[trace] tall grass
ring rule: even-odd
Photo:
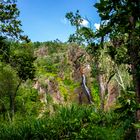
[[[0,127],[0,140],[62,140],[77,140],[81,139],[86,140],[122,140],[126,138],[126,134],[128,137],[127,136],[128,140],[132,134],[130,130],[131,130],[131,124],[132,120],[128,119],[122,121],[118,119],[120,115],[113,112],[103,112],[99,111],[95,112],[93,106],[86,106],[70,105],[66,107],[60,107],[56,112],[56,113],[50,116],[45,116],[41,119],[28,119],[20,121],[16,121],[9,124],[3,123]]]

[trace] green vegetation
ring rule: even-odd
[[[83,20],[78,9],[74,15],[72,11],[66,14],[66,18],[70,21],[71,25],[76,27],[75,33],[71,35],[68,41],[64,43],[58,40],[43,42],[31,42],[30,39],[22,34],[21,26],[21,22],[18,18],[19,12],[15,1],[10,0],[0,2],[0,89],[0,140],[20,140],[36,139],[39,140],[55,140],[60,139],[71,140],[75,139],[92,140],[126,140],[140,139],[140,79],[140,34],[139,30],[140,28],[139,1],[120,0],[116,1],[108,0],[100,0],[100,2],[95,4],[101,19],[100,29],[95,31],[88,27],[83,27],[81,24]],[[92,102],[90,105],[83,88],[89,89],[89,93],[92,98]],[[82,78],[84,74],[86,78],[84,88]]]
[[[24,120],[17,120],[16,122],[12,122],[9,126],[9,124],[1,124],[0,131],[0,138],[3,139],[57,139],[94,139],[101,140],[99,139],[105,140],[109,139],[113,140],[126,139],[134,139],[132,134],[134,133],[134,129],[130,127],[133,120],[130,116],[124,120],[120,119],[120,115],[113,112],[106,112],[96,111],[95,113],[95,110],[93,106],[83,106],[71,105],[69,106],[61,107],[57,108],[57,111],[50,117],[46,115],[41,119],[38,119],[28,118],[28,120],[22,119]]]

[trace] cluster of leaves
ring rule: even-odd
[[[104,36],[109,35],[109,37],[112,43],[112,47],[108,47],[110,48],[110,54],[112,58],[116,60],[116,63],[125,63],[135,65],[139,65],[139,60],[140,60],[138,52],[140,51],[139,46],[139,29],[140,25],[139,23],[140,19],[140,15],[138,14],[139,8],[140,3],[137,1],[133,1],[133,2],[128,0],[124,1],[121,0],[117,1],[110,1],[112,0],[103,1],[101,0],[100,3],[96,3],[95,6],[98,10],[98,12],[101,18],[102,22],[102,24],[99,33],[98,31],[98,36]],[[136,69],[137,73],[139,70],[137,67]]]
[[[35,68],[33,62],[34,62],[36,58],[34,57],[32,48],[32,44],[26,44],[22,43],[24,44],[13,44],[13,48],[11,48],[12,52],[11,53],[11,57],[10,64],[14,67],[15,67],[19,77],[24,81],[26,81],[28,79],[33,79],[35,75]]]
[[[33,79],[34,77],[35,69],[33,63],[36,58],[33,56],[33,52],[32,45],[31,43],[16,43],[8,40],[2,37],[1,36],[0,45],[0,56],[1,62],[6,63],[4,64],[9,64],[16,70],[18,75],[21,80],[26,81],[28,79]]]
[[[0,14],[0,22],[1,20],[0,29],[1,33],[5,34],[9,36],[14,36],[18,37],[19,33],[23,32],[22,31],[20,28],[21,24],[21,21],[17,20],[17,18],[19,15],[19,9],[18,11],[17,6],[14,1],[11,0],[10,2],[8,1],[4,1],[2,0],[0,4],[1,13]]]
[[[19,13],[20,13],[17,7],[16,2],[15,0],[1,0],[0,3],[0,10],[1,8],[0,17],[0,36],[5,36],[12,39],[21,39],[26,41],[30,41],[28,37],[29,36],[26,36],[22,35],[23,30],[22,32],[21,27],[21,21],[17,18],[19,17]]]
[[[83,19],[79,13],[79,11],[78,9],[75,13],[75,14],[72,12],[67,13],[65,17],[70,21],[71,25],[76,27],[76,29],[75,33],[70,35],[68,42],[72,43],[73,42],[78,44],[81,45],[85,43],[91,43],[93,40],[94,34],[91,28],[86,27],[82,26],[82,21],[83,23],[84,17]]]

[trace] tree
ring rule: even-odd
[[[34,57],[31,43],[29,44],[24,43],[20,44],[12,42],[10,46],[9,57],[7,61],[7,57],[2,59],[3,61],[4,62],[0,62],[1,66],[0,64],[0,90],[1,88],[0,95],[0,99],[4,106],[4,102],[5,103],[3,99],[6,97],[10,98],[9,99],[10,116],[11,120],[13,119],[15,111],[15,99],[17,95],[17,92],[19,88],[22,83],[29,79],[33,79],[35,74],[35,68],[33,63],[36,58]]]
[[[96,80],[98,84],[99,90],[100,104],[100,108],[103,112],[105,105],[105,98],[107,97],[108,93],[108,89],[110,82],[115,75],[116,73],[114,65],[115,67],[115,65],[113,61],[111,59],[107,52],[108,52],[107,47],[107,42],[101,42],[97,43],[93,42],[89,44],[88,44],[87,48],[87,52],[90,54],[91,58],[92,74],[93,77],[97,79]],[[92,39],[95,40],[95,38]]]
[[[10,65],[16,70],[19,77],[22,81],[26,81],[28,79],[33,79],[35,74],[35,68],[33,62],[35,61],[36,57],[34,57],[32,45],[32,43],[22,43],[20,44],[14,43],[11,45],[10,60]]]
[[[77,10],[75,14],[72,12],[67,13],[65,17],[70,21],[71,25],[76,27],[76,30],[74,34],[70,35],[69,40],[69,42],[76,42],[78,44],[82,44],[80,43],[84,40],[83,39],[79,34],[80,33],[78,33],[81,27],[81,24],[83,20],[80,14],[79,15],[79,10]]]
[[[0,100],[4,109],[5,109],[5,111],[9,113],[8,111],[6,98],[8,97],[9,99],[9,103],[10,115],[7,117],[11,116],[10,117],[9,119],[11,120],[13,118],[15,109],[15,101],[14,103],[15,96],[15,92],[18,86],[19,82],[19,77],[17,75],[16,71],[9,65],[5,65],[4,63],[0,63]],[[3,113],[5,113],[4,111]]]
[[[100,0],[100,2],[95,4],[95,6],[98,10],[98,12],[101,18],[103,27],[100,31],[100,32],[99,36],[103,36],[108,35],[112,40],[112,37],[115,38],[118,40],[116,40],[117,42],[121,41],[117,39],[117,35],[118,36],[122,35],[120,36],[126,35],[127,37],[125,43],[125,45],[127,49],[127,64],[131,65],[131,72],[133,76],[133,80],[135,87],[137,102],[139,105],[140,101],[140,54],[139,56],[140,49],[139,44],[140,46],[139,38],[140,40],[139,34],[140,36],[140,13],[139,15],[140,7],[140,1],[134,0],[135,1],[127,0],[114,0],[116,1],[109,0],[103,1],[105,0]],[[137,121],[140,121],[140,109],[138,108],[136,112],[136,117]],[[137,131],[136,139],[140,139],[140,130]],[[124,46],[120,45],[118,46],[122,47]],[[118,48],[113,48],[116,49]]]
[[[95,33],[92,29],[92,28],[81,26],[81,23],[77,21],[83,21],[83,19],[80,15],[78,10],[75,15],[71,12],[66,14],[66,19],[67,17],[70,21],[72,26],[76,26],[76,32],[72,35],[70,35],[69,41],[71,42],[75,42],[78,44],[86,44],[87,46],[86,48],[88,53],[90,54],[92,59],[91,62],[92,66],[94,63],[94,66],[96,70],[96,78],[99,88],[100,103],[100,107],[103,111],[104,110],[105,98],[106,95],[108,95],[108,86],[111,80],[115,74],[115,70],[111,67],[113,67],[110,59],[106,54],[107,48],[104,47],[104,36],[101,34],[99,41],[97,39],[100,35],[97,30]],[[104,65],[108,65],[111,66],[107,69],[103,68],[106,66]],[[103,47],[104,49],[104,50],[102,49]]]
[[[20,11],[19,13],[19,11],[16,4],[16,0],[1,0],[0,3],[0,36],[6,37],[7,38],[16,39],[20,39],[24,40],[28,42],[30,41],[27,36],[22,35],[21,25],[21,21],[18,19]]]
[[[33,53],[31,50],[31,46],[32,48],[30,41],[27,36],[22,35],[21,22],[18,18],[20,13],[18,9],[16,4],[16,0],[4,0],[0,1],[0,59],[4,64],[5,65],[11,66],[7,68],[11,69],[10,68],[14,70],[18,79],[17,82],[16,88],[12,87],[15,89],[12,91],[9,90],[5,91],[6,96],[7,95],[9,95],[10,100],[11,119],[13,118],[15,110],[15,100],[16,94],[22,82],[26,81],[28,79],[33,79],[34,77],[35,72],[35,68],[33,64],[35,57],[34,58]],[[8,81],[5,83],[5,87],[8,86],[10,86],[10,79],[7,79],[5,76],[5,80]],[[18,40],[23,41],[23,43],[19,43],[15,42],[15,40],[20,41]],[[12,73],[8,72],[11,73],[7,75],[12,75]],[[7,72],[5,68],[5,73]],[[9,94],[6,93],[8,92]]]
[[[34,57],[32,48],[32,44],[30,43],[25,43],[19,44],[13,43],[13,46],[11,46],[10,59],[10,64],[14,70],[15,70],[17,75],[19,79],[17,86],[13,94],[12,93],[12,98],[10,98],[10,101],[12,105],[11,106],[11,110],[12,114],[11,118],[13,118],[15,110],[15,100],[17,93],[18,90],[21,84],[22,83],[29,79],[33,79],[35,75],[35,67],[33,62],[34,62],[36,58]]]
[[[87,27],[81,27],[78,31],[79,37],[80,35],[83,41],[84,44],[84,42],[88,44],[92,44],[94,42],[95,38],[95,34],[91,28]]]
[[[79,13],[79,11],[78,9],[74,15],[73,12],[71,12],[67,13],[65,17],[70,21],[71,25],[76,27],[76,31],[78,31],[80,28],[80,24],[81,24],[83,20]]]

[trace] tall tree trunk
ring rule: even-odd
[[[100,94],[101,106],[100,106],[103,111],[104,109],[104,103],[105,97],[104,99],[105,95],[105,84],[103,80],[103,74],[100,72],[99,61],[97,66],[98,70],[98,78],[99,86]],[[104,35],[103,37],[102,35],[100,44],[102,49],[104,48]]]
[[[100,99],[101,104],[100,102],[100,107],[103,111],[104,109],[104,103],[105,89],[103,79],[103,75],[99,73],[97,76],[99,85],[99,89]]]
[[[140,60],[139,55],[139,46],[137,46],[135,41],[136,41],[137,36],[135,36],[135,30],[136,24],[136,20],[134,15],[131,15],[129,18],[130,29],[131,29],[129,33],[129,45],[128,50],[130,57],[131,66],[132,66],[133,82],[135,87],[136,97],[136,101],[139,105],[140,103],[140,77],[139,70],[140,62],[139,58]],[[139,107],[136,111],[136,121],[139,122],[140,122],[140,111]],[[140,140],[140,130],[139,127],[136,131],[136,140]]]
[[[139,105],[140,103],[140,77],[137,77],[135,73],[133,76],[133,80],[135,85],[136,97],[136,101]],[[140,110],[139,107],[136,111],[136,122],[140,122]],[[139,127],[136,131],[136,140],[140,140],[140,129]]]
[[[136,97],[136,101],[139,105],[140,103],[140,76],[136,74],[137,72],[136,66],[134,64],[132,67],[133,76],[133,80],[135,87]],[[136,122],[139,122],[140,120],[140,111],[139,107],[136,111]],[[136,140],[140,140],[140,130],[139,127],[136,131]]]
[[[15,98],[20,85],[21,85],[22,80],[20,80],[15,90],[15,93],[11,93],[9,97],[10,97],[10,117],[12,121],[14,119],[15,109]]]
[[[96,69],[97,73],[97,79],[99,87],[99,91],[100,101],[100,109],[103,110],[104,110],[104,100],[105,90],[105,86],[103,80],[103,75],[100,71],[99,62],[98,58],[95,58]]]

